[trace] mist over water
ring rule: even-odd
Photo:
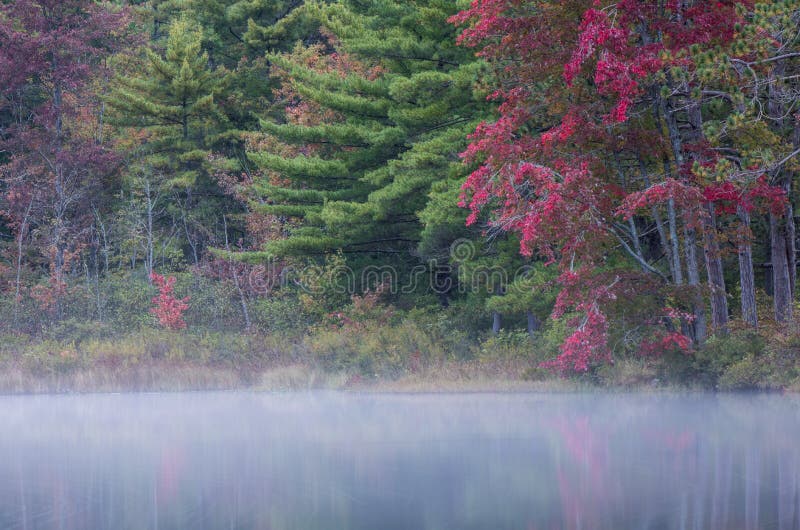
[[[0,397],[0,528],[127,529],[155,528],[394,529],[499,528],[800,529],[800,404],[796,398],[776,396],[570,395],[502,394],[431,395],[200,393],[164,394]]]

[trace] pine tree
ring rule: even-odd
[[[163,53],[156,52],[156,44],[144,49],[144,56],[133,75],[116,78],[116,86],[108,101],[114,111],[113,122],[131,131],[142,130],[144,137],[133,173],[139,175],[140,191],[148,196],[160,197],[165,209],[165,217],[184,237],[184,250],[196,263],[203,248],[210,239],[222,202],[228,202],[212,177],[212,153],[221,141],[220,133],[226,131],[229,125],[217,102],[217,96],[223,89],[225,78],[222,72],[211,70],[208,64],[208,54],[202,50],[202,29],[184,16],[171,22]]]
[[[274,82],[269,75],[269,65],[264,53],[286,52],[292,49],[296,41],[303,39],[307,44],[318,39],[318,24],[304,9],[299,9],[303,4],[303,0],[182,0],[178,11],[171,5],[171,18],[188,17],[202,29],[203,35],[202,43],[203,49],[208,55],[208,64],[212,69],[224,71],[227,79],[224,92],[218,101],[232,128],[230,139],[236,138],[236,131],[247,131],[257,129],[259,124],[252,113],[264,110],[271,102]],[[176,0],[163,0],[166,5]]]
[[[155,169],[165,173],[171,186],[188,188],[196,184],[208,152],[208,138],[223,117],[213,100],[221,80],[207,68],[208,55],[201,51],[202,32],[184,18],[171,23],[164,57],[149,48],[145,50],[146,56],[142,74],[134,77],[118,78],[118,86],[108,102],[118,111],[116,122],[121,125],[145,129],[148,133],[147,146],[151,154],[150,161]]]
[[[297,51],[292,55],[272,54],[267,57],[291,89],[288,117],[283,123],[262,119],[263,132],[280,140],[279,148],[249,153],[252,160],[269,175],[277,175],[280,179],[261,179],[253,188],[262,197],[261,211],[298,220],[285,239],[270,242],[265,250],[272,255],[324,254],[341,248],[351,260],[360,255],[362,265],[415,263],[422,228],[419,213],[425,209],[433,185],[445,179],[459,162],[457,154],[466,146],[466,135],[478,122],[480,97],[472,90],[481,66],[470,51],[456,47],[454,29],[443,22],[458,9],[458,3],[438,0],[411,3],[345,1],[332,5],[311,2],[303,8],[332,34],[328,44],[320,48],[336,61],[346,57],[361,66],[335,64],[326,70]],[[316,116],[327,116],[327,120],[307,123],[292,118],[294,110],[308,104]],[[297,156],[286,157],[287,147],[293,146]]]

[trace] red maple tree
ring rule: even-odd
[[[159,295],[151,299],[154,306],[150,311],[164,328],[174,330],[185,329],[187,325],[183,318],[183,314],[189,307],[188,302],[191,297],[177,298],[174,294],[174,288],[176,281],[175,276],[165,277],[152,271],[150,278],[153,283],[159,290]]]
[[[467,223],[476,223],[488,209],[491,223],[521,235],[521,253],[542,255],[560,267],[562,288],[553,317],[572,315],[573,332],[563,343],[560,356],[548,365],[563,371],[586,371],[594,364],[610,361],[609,321],[620,302],[661,305],[665,315],[683,313],[687,317],[652,319],[643,312],[624,315],[626,326],[640,329],[638,350],[650,351],[654,333],[681,349],[706,338],[705,294],[709,294],[712,330],[723,333],[727,330],[728,310],[723,275],[720,239],[721,215],[740,216],[749,228],[748,212],[759,204],[772,211],[781,210],[786,194],[762,177],[767,170],[738,167],[738,151],[716,149],[705,133],[703,103],[719,94],[735,99],[721,88],[710,90],[703,69],[709,60],[702,50],[714,49],[722,57],[733,56],[753,2],[567,0],[563,2],[521,2],[517,0],[473,0],[470,7],[450,19],[452,23],[466,26],[459,43],[476,48],[494,70],[492,80],[498,88],[490,97],[500,101],[497,121],[479,124],[462,158],[477,167],[464,182],[462,205],[472,210]],[[648,252],[644,232],[659,234],[660,252]],[[751,256],[742,251],[742,268],[752,267]],[[707,281],[703,284],[701,265],[705,265]]]

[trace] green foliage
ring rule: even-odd
[[[471,326],[468,319],[464,319],[466,307],[455,305],[444,310],[435,306],[424,308],[416,308],[406,313],[405,318],[421,330],[435,342],[440,343],[451,360],[468,360],[474,358],[474,350],[477,340],[475,333],[477,328]]]
[[[299,290],[296,295],[301,307],[307,315],[315,315],[318,321],[329,313],[340,309],[348,303],[355,287],[352,278],[352,273],[342,253],[327,255],[321,264],[304,267],[300,270],[296,282]]]
[[[490,213],[466,227],[466,209],[459,207],[464,180],[483,155],[465,165],[460,156],[478,123],[495,121],[495,104],[487,100],[487,85],[510,88],[509,62],[493,70],[468,47],[456,45],[457,28],[446,19],[471,5],[468,0],[306,0],[135,0],[133,21],[143,37],[139,47],[116,55],[78,99],[69,133],[95,144],[114,144],[120,156],[103,180],[78,191],[87,197],[66,234],[73,239],[58,307],[42,302],[53,289],[46,253],[34,251],[52,227],[34,220],[22,227],[9,212],[14,200],[24,207],[27,191],[2,194],[0,273],[0,366],[48,377],[77,376],[85,371],[196,366],[230,368],[242,382],[273,363],[305,362],[304,369],[394,379],[454,364],[461,368],[507,363],[530,381],[555,377],[539,365],[558,356],[578,314],[549,319],[559,288],[556,269],[519,255],[519,239],[492,227]],[[683,52],[698,68],[675,68],[670,74],[689,88],[667,86],[667,72],[657,72],[653,91],[632,94],[630,124],[602,123],[618,161],[597,153],[597,176],[618,169],[619,176],[602,183],[620,192],[659,185],[671,172],[667,142],[652,152],[649,143],[661,134],[660,110],[639,112],[650,98],[677,109],[699,100],[704,129],[689,131],[679,110],[679,134],[700,134],[721,157],[707,164],[694,163],[695,177],[708,183],[725,182],[734,174],[752,181],[763,169],[772,178],[796,179],[798,166],[788,158],[780,175],[771,167],[794,151],[795,121],[769,116],[777,92],[792,109],[797,64],[776,68],[775,54],[796,49],[797,2],[757,2],[726,49],[696,45]],[[720,333],[689,354],[669,352],[642,358],[638,348],[653,330],[661,331],[664,308],[687,310],[694,302],[688,289],[656,285],[618,245],[640,243],[639,253],[664,274],[673,240],[686,262],[688,211],[680,196],[672,234],[665,196],[637,210],[627,226],[615,214],[591,212],[623,238],[579,243],[600,248],[592,272],[622,276],[635,287],[603,304],[611,323],[607,336],[616,364],[593,369],[581,381],[610,386],[636,387],[683,382],[719,389],[776,389],[798,385],[800,349],[796,330],[769,328],[772,301],[759,286],[760,330]],[[178,277],[177,294],[190,296],[186,333],[159,331],[150,312],[155,291],[146,278],[150,268]],[[525,120],[513,135],[550,131],[567,110],[554,92],[561,86],[561,65],[553,65],[558,74],[522,84],[531,92]],[[751,238],[755,263],[769,263],[768,218],[759,209],[747,235],[729,211],[716,218],[722,249]],[[265,293],[243,277],[213,271],[210,262],[220,256],[257,265],[270,258],[286,269],[289,281]],[[426,277],[413,293],[384,289],[361,273],[391,267],[400,284],[419,272],[453,282],[449,290],[433,289]],[[723,255],[728,293],[739,296],[737,255],[726,250]],[[515,182],[520,195],[519,216],[529,207],[528,185]],[[32,207],[36,219],[50,219],[58,204]],[[502,314],[503,330],[490,336],[491,313]],[[0,116],[0,130],[14,125],[8,105]],[[525,331],[529,313],[542,325],[533,335]],[[23,175],[41,170],[31,165],[14,169]],[[765,285],[764,268],[756,270],[756,282]],[[0,162],[14,158],[3,148]],[[698,226],[697,251],[704,243]],[[556,259],[565,251],[554,244]]]
[[[732,333],[727,336],[716,336],[711,338],[695,353],[695,360],[696,368],[703,378],[707,378],[706,383],[712,385],[716,384],[720,377],[732,366],[747,359],[753,359],[761,356],[765,353],[766,343],[763,337],[753,332],[746,331]]]
[[[257,299],[252,306],[252,317],[258,330],[264,333],[288,337],[292,338],[303,334],[314,320],[315,316],[301,309],[295,296],[281,293]]]
[[[554,305],[557,292],[556,280],[558,273],[555,267],[547,266],[542,262],[536,262],[525,264],[517,258],[506,266],[509,276],[509,283],[502,294],[494,294],[486,300],[486,307],[488,311],[494,311],[507,315],[532,313],[540,321],[546,320],[550,315]],[[518,250],[518,242],[512,239],[510,249],[506,247],[505,252]],[[503,264],[502,260],[496,258],[495,262]]]
[[[288,104],[310,104],[314,119],[262,119],[262,131],[281,142],[269,149],[251,151],[248,157],[266,173],[252,188],[262,197],[261,212],[294,217],[300,226],[288,228],[288,239],[268,242],[266,249],[273,255],[309,256],[343,249],[352,268],[388,264],[407,271],[417,260],[416,248],[423,226],[420,217],[428,206],[432,187],[447,177],[464,173],[457,155],[466,145],[466,135],[483,113],[472,89],[481,67],[470,51],[454,45],[455,29],[445,21],[459,6],[449,2],[429,1],[418,3],[367,3],[343,1],[330,4],[311,2],[297,12],[321,21],[333,36],[328,45],[338,54],[335,61],[318,48],[297,48],[290,54],[272,54],[268,56],[293,99]]]
[[[107,99],[112,111],[110,120],[138,141],[131,146],[131,165],[123,184],[130,197],[129,208],[144,237],[153,232],[159,243],[172,242],[187,260],[197,262],[204,248],[221,237],[217,236],[220,215],[240,209],[233,200],[224,196],[213,174],[217,166],[228,167],[227,155],[235,152],[236,144],[224,134],[232,127],[221,104],[229,75],[224,70],[210,68],[208,52],[203,50],[203,29],[194,21],[184,15],[171,21],[163,50],[158,42],[151,43],[129,67],[129,73],[115,77],[113,89]],[[181,237],[175,238],[176,223],[182,224]]]
[[[152,166],[154,172],[163,174],[168,187],[187,188],[196,185],[207,156],[206,141],[209,134],[219,127],[219,121],[224,119],[215,102],[215,95],[220,89],[220,76],[208,69],[208,54],[202,51],[202,30],[186,18],[182,18],[171,22],[163,55],[149,48],[144,49],[145,55],[140,66],[142,75],[121,77],[116,79],[117,86],[107,101],[116,112],[115,121],[118,125],[143,129],[149,132],[147,140],[147,163]]]
[[[526,360],[533,360],[535,357],[534,352],[537,345],[530,335],[524,330],[517,331],[502,331],[497,335],[488,337],[480,342],[478,358],[482,360],[488,360],[500,358],[506,359],[515,357]]]
[[[768,368],[763,362],[752,355],[749,355],[734,362],[727,367],[720,377],[718,383],[718,387],[722,390],[758,390],[768,389],[769,385],[766,379],[769,372]]]
[[[543,360],[552,360],[558,356],[565,338],[571,333],[569,322],[575,315],[571,314],[567,314],[557,319],[548,319],[543,329],[537,335],[537,350]]]
[[[367,377],[396,378],[415,369],[415,366],[440,361],[448,358],[449,353],[443,344],[436,342],[430,333],[412,321],[406,320],[397,325],[390,326],[380,325],[370,322],[359,330],[319,329],[304,341],[303,347],[328,370],[341,370],[355,372]]]

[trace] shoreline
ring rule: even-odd
[[[452,377],[452,368],[465,368],[467,363],[454,363],[445,370],[430,370],[423,374],[406,374],[396,378],[365,378],[342,372],[327,372],[317,367],[301,363],[287,364],[249,373],[228,367],[217,367],[188,362],[154,362],[112,370],[100,368],[79,369],[60,374],[35,374],[18,367],[0,369],[0,396],[138,393],[226,392],[279,392],[296,393],[318,391],[394,394],[522,393],[631,393],[644,394],[667,393],[728,393],[728,391],[686,385],[662,384],[605,385],[554,376],[534,381],[517,378],[498,378],[476,372],[456,378]],[[796,389],[787,388],[780,390],[756,390],[743,392],[762,393],[797,394]]]
[[[62,373],[38,374],[19,367],[0,368],[0,395],[71,394],[109,393],[228,391],[296,392],[328,390],[333,391],[402,393],[514,392],[532,392],[589,390],[591,386],[572,381],[556,378],[539,381],[527,381],[521,378],[501,378],[475,374],[457,379],[432,372],[423,375],[409,374],[394,378],[369,378],[345,372],[331,372],[303,363],[286,364],[255,371],[249,371],[238,368],[212,366],[189,362],[151,362],[134,366],[109,369],[102,367],[79,368]]]
[[[712,343],[692,356],[625,356],[585,373],[564,376],[541,367],[553,354],[543,337],[537,341],[512,335],[455,342],[406,324],[374,327],[352,331],[319,329],[302,336],[216,332],[177,333],[146,328],[122,335],[74,340],[5,335],[0,343],[0,394],[215,391],[219,390],[286,391],[330,390],[405,393],[510,392],[710,392],[743,391],[800,392],[795,348],[750,341],[735,335]]]

